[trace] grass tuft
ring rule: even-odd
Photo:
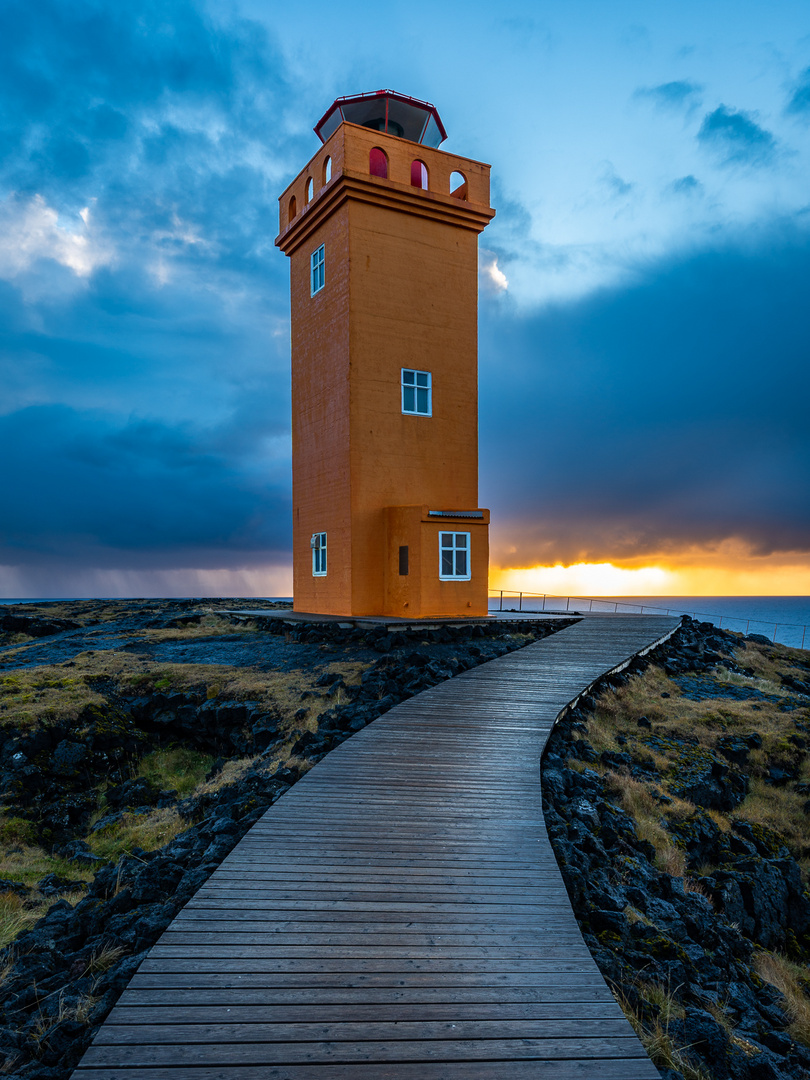
[[[764,980],[776,988],[782,996],[784,1010],[790,1020],[788,1032],[794,1040],[810,1047],[810,1002],[803,988],[808,978],[808,967],[790,961],[782,954],[761,949],[757,949],[753,962],[756,973]]]

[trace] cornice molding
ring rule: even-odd
[[[478,233],[482,232],[495,214],[495,210],[487,206],[469,203],[450,196],[408,187],[401,184],[356,173],[344,172],[323,189],[316,199],[273,241],[288,257],[319,228],[323,221],[347,201],[352,200],[456,226]]]

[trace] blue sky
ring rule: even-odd
[[[108,3],[6,0],[0,11],[0,446],[5,465],[0,482],[0,593],[7,595],[287,593],[290,561],[288,267],[274,246],[278,194],[318,147],[311,127],[337,95],[388,86],[436,103],[450,135],[446,149],[491,162],[496,219],[481,238],[481,501],[493,509],[493,564],[505,568],[608,560],[620,565],[744,565],[767,574],[794,567],[797,592],[810,592],[810,450],[807,299],[810,280],[810,9],[806,3],[589,2],[515,3],[505,15],[485,4],[334,5],[315,0],[295,10],[258,0]]]

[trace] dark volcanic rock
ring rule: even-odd
[[[810,897],[803,886],[799,867],[776,832],[741,820],[732,820],[732,832],[723,832],[702,808],[685,818],[668,818],[666,824],[693,870],[704,863],[718,868],[700,880],[704,894],[684,889],[684,881],[656,868],[652,846],[639,839],[632,820],[612,801],[604,778],[595,771],[574,772],[566,766],[567,759],[588,759],[587,711],[581,707],[557,725],[548,743],[543,766],[544,811],[550,837],[585,939],[600,968],[649,1027],[659,1022],[690,1064],[712,1080],[809,1080],[810,1050],[791,1037],[777,991],[758,977],[751,964],[757,947],[776,949],[806,962],[810,954]],[[680,763],[669,780],[670,790],[703,806],[732,810],[744,795],[748,778],[739,771],[752,748],[763,744],[760,735],[722,737],[717,748],[722,756],[686,740],[664,743],[642,723],[637,739],[652,749],[664,749]],[[686,620],[683,630],[652,657],[684,675],[706,670],[707,658],[730,652],[735,639],[719,640],[716,628]],[[634,775],[638,764],[631,753],[603,754],[600,762],[615,770],[614,775]],[[658,1004],[664,987],[683,1012],[666,1015]],[[683,1075],[663,1068],[662,1077],[675,1080]],[[646,983],[657,989],[645,997]],[[728,1027],[717,1020],[726,1012]]]

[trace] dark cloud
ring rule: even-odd
[[[795,85],[786,109],[789,114],[798,115],[804,117],[810,117],[810,67],[808,67],[800,75]]]
[[[704,117],[697,138],[701,144],[716,153],[723,164],[732,165],[766,165],[775,157],[776,141],[771,133],[758,124],[751,113],[731,109],[724,105],[720,106]]]
[[[29,407],[0,418],[0,454],[5,461],[15,460],[15,468],[4,470],[0,491],[3,506],[15,508],[5,519],[0,546],[0,563],[11,565],[65,562],[99,566],[124,565],[196,566],[219,565],[224,551],[234,560],[247,553],[271,560],[289,549],[290,500],[285,469],[276,477],[256,474],[251,462],[223,448],[221,433],[145,420],[124,420],[97,410],[84,412],[56,405]]]
[[[518,545],[513,564],[646,557],[737,538],[762,554],[810,549],[810,432],[805,411],[810,391],[806,338],[806,292],[810,269],[810,242],[804,235],[792,241],[787,230],[752,239],[750,245],[705,252],[676,263],[650,267],[643,283],[523,319],[503,318],[489,306],[483,309],[481,348],[482,498],[492,504],[495,533]]]
[[[689,112],[698,107],[701,103],[702,86],[689,80],[676,80],[650,87],[640,87],[634,92],[634,97],[648,100],[661,109]]]
[[[134,5],[88,0],[9,0],[0,7],[0,214],[0,269],[10,281],[0,281],[0,455],[16,467],[2,471],[0,564],[26,567],[27,580],[54,580],[63,568],[227,567],[244,558],[256,565],[288,558],[290,529],[287,263],[274,248],[278,192],[313,150],[313,142],[290,117],[290,108],[308,107],[290,88],[282,61],[263,27],[234,18],[214,20],[192,0],[150,0]]]

